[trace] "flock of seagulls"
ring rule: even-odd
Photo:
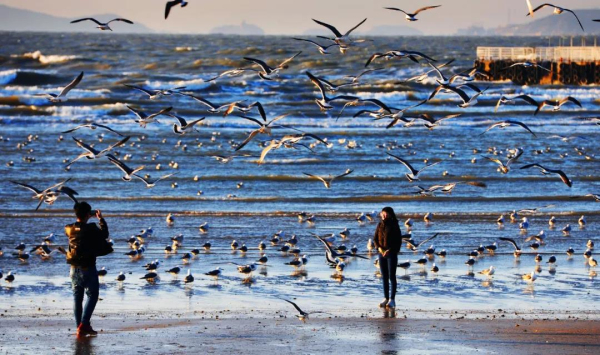
[[[305,75],[320,93],[314,102],[323,111],[333,110],[336,102],[344,102],[343,108],[357,106],[374,106],[378,108],[360,110],[353,116],[368,115],[377,120],[390,119],[388,129],[403,121],[407,128],[420,122],[431,130],[439,125],[441,121],[457,117],[453,115],[437,118],[425,112],[411,117],[410,110],[433,99],[440,93],[456,94],[461,110],[477,105],[479,97],[485,94],[488,88],[482,89],[472,83],[479,76],[487,76],[473,68],[451,76],[445,72],[452,60],[440,65],[429,55],[416,51],[395,49],[372,54],[366,61],[365,68],[377,61],[407,58],[414,63],[428,65],[429,71],[409,80],[422,81],[432,73],[437,84],[427,99],[416,105],[401,109],[390,106],[380,100],[343,94],[332,96],[338,90],[355,86],[362,77],[382,68],[367,69],[356,75],[347,76],[350,82],[337,85],[306,70]],[[232,154],[241,150],[258,135],[271,136],[274,128],[287,128],[298,132],[270,140],[263,147],[259,161],[263,162],[269,152],[275,149],[302,147],[311,151],[316,144],[331,147],[327,139],[280,123],[287,115],[280,115],[269,120],[262,104],[257,101],[249,104],[239,101],[219,105],[186,91],[186,87],[151,89],[124,83],[127,88],[143,94],[146,99],[153,100],[174,95],[186,97],[205,107],[209,113],[221,113],[226,116],[236,111],[242,113],[238,117],[257,125],[244,140],[236,145]],[[80,129],[103,129],[119,136],[120,140],[100,150],[76,137],[71,138],[83,152],[66,163],[65,170],[81,159],[93,160],[105,157],[121,172],[123,181],[142,180],[149,189],[174,174],[167,174],[153,180],[147,175],[140,175],[146,166],[131,167],[118,158],[115,149],[125,145],[131,137],[125,136],[107,125],[86,122],[62,133],[72,133]],[[357,246],[333,245],[337,235],[312,235],[324,246],[325,262],[335,270],[334,277],[343,280],[343,273],[352,258],[368,258],[359,254]],[[212,82],[224,77],[233,77],[248,71],[256,73],[260,80],[274,81],[303,51],[299,52],[271,67],[264,58],[242,57],[251,66],[227,70],[205,81]],[[141,128],[157,122],[159,117],[173,120],[173,132],[178,135],[191,134],[206,117],[190,120],[173,113],[173,107],[166,107],[156,112],[148,113],[128,105],[127,107]],[[332,25],[316,19],[312,21],[332,32],[333,37],[317,36],[329,42],[325,46],[312,39],[292,38],[296,41],[310,43],[323,55],[331,55],[330,48],[335,47],[343,54],[365,41],[349,37],[353,32],[368,20],[366,18],[344,33]],[[44,203],[51,205],[63,194],[76,202],[77,192],[65,185],[70,178],[42,190],[21,182],[11,182],[34,193],[32,198],[38,201],[36,211]],[[308,257],[302,254],[295,236],[285,239],[285,233],[279,231],[269,242],[281,252],[294,257],[284,264],[299,269],[308,264]],[[534,116],[547,106],[556,111],[568,103],[582,107],[578,100],[569,96],[559,100],[544,100],[540,102],[527,95],[509,97],[502,95],[497,102],[495,109],[515,101],[522,101],[536,108]],[[124,254],[129,258],[139,260],[146,250],[147,240],[152,237],[152,231],[148,228],[128,241],[131,250]],[[423,171],[444,161],[426,162],[422,169],[416,169],[406,158],[387,152],[390,158],[402,164],[407,170],[405,176],[409,182],[420,181],[419,176]],[[239,273],[250,276],[259,267],[266,267],[269,259],[264,251],[268,245],[263,241],[257,246],[261,256],[250,264],[229,263],[235,265]],[[496,164],[500,173],[507,174],[524,153],[523,148],[516,148],[505,160],[484,155],[484,158]],[[451,193],[457,185],[466,184],[485,188],[484,182],[464,181],[428,187],[417,186],[418,194],[431,195],[435,192]],[[446,249],[437,252],[433,244],[423,251],[423,257],[413,262],[409,260],[398,264],[406,273],[412,262],[425,267],[429,259],[447,257]],[[573,182],[562,169],[548,168],[536,162],[523,165],[519,170],[537,168],[543,175],[555,175],[570,188]],[[67,101],[67,94],[81,83],[84,76],[83,71],[58,94],[51,93],[37,94],[46,97],[52,104]],[[49,237],[30,251],[45,259],[65,251],[61,247],[51,248],[56,239]],[[499,245],[495,242],[469,252],[465,264],[471,269],[485,251],[493,256]],[[303,172],[306,177],[322,182],[327,189],[332,188],[332,183],[353,173],[353,168],[340,174],[323,176]],[[482,134],[496,128],[519,127],[538,137],[526,124],[512,119],[492,123]],[[157,259],[145,265],[147,273],[140,278],[152,283],[158,279],[161,262]],[[116,18],[104,23],[92,18],[80,18],[70,23],[92,21],[103,31],[112,31],[110,24],[114,22],[134,23],[124,18]],[[543,232],[525,238],[524,243],[533,242],[528,246],[534,251],[549,242]],[[163,250],[170,257],[183,247],[183,235],[176,235]],[[417,21],[416,15],[441,6],[424,6],[411,14],[393,6],[385,9],[404,13],[407,22]],[[417,243],[409,232],[405,245],[411,252],[417,252],[438,234]],[[583,30],[583,26],[573,11],[550,4],[544,4],[530,10],[528,16],[545,7],[553,7],[555,15],[566,11],[573,14]],[[597,262],[592,256],[593,243],[590,239],[583,254],[591,268],[596,268]],[[516,259],[524,254],[518,242],[512,238],[502,237],[498,240],[512,244]],[[306,321],[310,314],[323,312],[305,312],[293,301],[281,299],[296,308],[299,320]],[[25,244],[21,243],[15,249],[14,256],[25,262],[29,258]],[[182,264],[188,265],[201,251],[195,248],[181,255]],[[186,7],[188,3],[182,0],[168,1],[165,8],[165,20],[175,6]],[[377,212],[361,213],[356,219],[359,224],[375,220]],[[536,270],[520,276],[523,280],[533,283],[540,271]],[[248,247],[233,240],[231,250],[248,253]],[[223,269],[218,267],[203,274],[217,279],[222,275]],[[478,272],[490,278],[495,275],[496,267],[491,266]],[[314,223],[315,217],[299,213],[298,218],[300,222]],[[526,233],[530,226],[529,221],[523,216],[518,228]],[[189,268],[183,282],[188,285],[196,280]],[[236,155],[214,157],[222,163],[230,162]],[[512,64],[528,68],[540,67],[535,63],[524,62]],[[170,213],[165,220],[168,226],[174,225],[176,218]],[[347,228],[337,234],[343,239],[347,239],[351,232]],[[15,275],[10,271],[4,278],[6,282],[15,282]],[[177,265],[166,272],[177,275],[183,269]],[[121,271],[116,277],[117,282],[124,282],[127,276]],[[201,233],[207,233],[210,227],[205,223],[198,228]],[[366,246],[369,253],[374,251],[373,243],[370,239]],[[432,223],[433,216],[428,213],[424,218],[425,223]],[[410,232],[414,222],[409,219],[404,225]],[[546,262],[555,266],[557,259],[552,255]],[[256,110],[260,118],[246,116],[252,110]],[[440,272],[439,264],[433,263],[431,272]],[[510,217],[512,222],[519,221],[516,210]],[[201,247],[207,252],[211,249],[212,244],[208,242]],[[587,225],[584,216],[577,221],[581,227]],[[572,230],[568,224],[562,231],[567,235]],[[504,215],[497,220],[499,226],[504,226]],[[309,139],[314,142],[310,146],[300,142]],[[538,253],[535,258],[538,265],[543,259]],[[575,251],[570,247],[566,254],[571,257]],[[596,200],[600,201],[598,195],[586,194]],[[103,277],[108,271],[103,268],[99,272]],[[554,218],[548,223],[551,227],[556,223]]]

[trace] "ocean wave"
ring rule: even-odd
[[[0,85],[5,85],[12,82],[17,76],[18,70],[14,69],[12,70],[0,71]]]
[[[213,84],[209,82],[208,83],[203,80],[205,79],[197,78],[196,79],[186,80],[164,81],[145,81],[145,85],[149,87],[164,88],[185,87],[185,90],[201,90],[207,88]]]
[[[63,63],[80,57],[73,55],[43,55],[40,50],[32,52],[25,53],[22,55],[14,55],[11,57],[17,57],[34,60],[40,62],[41,64],[48,65],[50,64]]]

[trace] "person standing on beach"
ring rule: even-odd
[[[396,273],[398,261],[398,254],[400,250],[402,238],[400,227],[394,210],[390,207],[384,207],[380,213],[380,221],[377,226],[373,240],[379,253],[379,264],[383,282],[384,295],[385,299],[379,304],[380,307],[395,308],[395,298],[397,287]],[[390,282],[391,284],[391,294],[390,291]]]
[[[77,336],[98,335],[91,326],[90,320],[99,297],[99,281],[96,266],[96,248],[98,244],[109,237],[108,227],[100,210],[94,211],[87,202],[80,202],[75,204],[74,209],[77,220],[76,222],[65,226],[65,232],[69,241],[69,249],[67,255],[67,263],[71,265],[70,274],[74,298],[74,313],[77,326]],[[100,227],[93,223],[87,223],[94,215],[98,218]],[[85,292],[88,297],[84,307],[82,307]]]

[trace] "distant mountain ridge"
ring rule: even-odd
[[[259,27],[255,25],[246,23],[244,20],[240,25],[225,25],[216,27],[210,30],[209,34],[215,34],[236,35],[264,35],[264,31]]]
[[[86,22],[74,24],[69,23],[76,18],[57,17],[33,11],[17,9],[0,4],[0,31],[21,31],[44,32],[97,32],[96,24],[92,22]],[[111,23],[111,27],[115,32],[124,33],[152,33],[154,31],[142,24],[133,21],[133,25],[128,24],[121,22]],[[88,16],[95,18],[99,21],[108,21],[122,16],[111,14],[103,14],[95,15]]]
[[[466,29],[459,30],[456,35],[487,36],[491,35],[504,36],[536,36],[540,35],[545,36],[574,35],[578,36],[600,34],[600,23],[591,21],[594,19],[600,19],[600,9],[583,9],[573,10],[577,15],[586,32],[582,31],[576,18],[571,13],[565,12],[559,15],[554,15],[550,9],[545,8],[535,13],[535,18],[529,22],[524,24],[503,26],[503,27],[485,29],[480,27],[470,27]],[[524,11],[522,16],[526,17],[526,11]]]

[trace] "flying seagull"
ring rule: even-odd
[[[130,24],[135,24],[131,21],[123,18],[116,18],[105,23],[102,23],[93,18],[84,18],[80,19],[71,21],[72,24],[84,21],[92,21],[96,23],[98,25],[97,28],[104,31],[104,30],[108,30],[112,31],[112,30],[109,25],[112,22],[117,21],[124,22]]]
[[[184,118],[170,113],[167,114],[167,115],[176,119],[179,122],[173,124],[173,132],[179,135],[182,135],[189,131],[193,131],[193,127],[197,124],[205,119],[205,117],[192,121],[188,123]]]
[[[499,106],[516,100],[521,100],[533,106],[537,107],[540,105],[534,99],[527,95],[523,94],[510,98],[503,95],[502,95],[496,104],[494,112],[497,112]]]
[[[251,121],[259,125],[261,127],[252,131],[248,137],[237,147],[236,146],[235,152],[241,149],[257,135],[263,133],[261,134],[266,134],[271,135],[271,128],[270,126],[272,123],[284,118],[288,115],[284,114],[274,118],[266,123],[263,123],[256,119],[251,117],[243,116],[239,116]]]
[[[435,162],[431,164],[429,164],[419,170],[414,169],[412,165],[405,160],[399,157],[388,152],[386,152],[387,154],[395,159],[404,165],[410,172],[406,174],[405,175],[407,179],[411,182],[419,180],[418,176],[420,172],[424,170],[425,169],[440,163],[442,161]]]
[[[331,109],[334,107],[329,103],[336,100],[342,100],[355,101],[359,99],[358,97],[347,95],[339,95],[331,98],[327,97],[325,88],[322,82],[316,77],[307,71],[306,73],[309,78],[314,85],[318,88],[321,93],[321,99],[315,99],[315,101],[322,111],[326,111]]]
[[[165,21],[168,17],[172,7],[177,5],[181,5],[182,8],[188,5],[188,2],[183,0],[172,0],[174,1],[169,1],[166,3],[165,12]]]
[[[146,89],[138,86],[127,84],[122,84],[126,87],[140,91],[146,94],[150,100],[154,100],[161,97],[162,96],[167,96],[175,94],[181,94],[180,91],[181,90],[185,89],[187,87],[178,87],[171,89]]]
[[[316,179],[324,183],[324,184],[327,189],[331,188],[331,184],[335,179],[339,179],[348,175],[352,173],[354,171],[350,169],[347,169],[345,173],[335,176],[330,175],[327,177],[323,177],[306,173],[302,173],[305,175],[311,178]]]
[[[329,29],[336,37],[330,40],[334,41],[337,45],[338,44],[341,52],[344,53],[346,49],[354,43],[358,43],[358,41],[354,41],[348,37],[353,31],[364,23],[368,19],[366,18],[358,24],[349,30],[344,34],[342,34],[333,26],[323,22],[313,19],[314,22]]]
[[[441,6],[442,5],[437,5],[435,6],[429,6],[423,7],[417,10],[413,13],[408,13],[398,8],[390,7],[385,7],[385,9],[397,11],[399,11],[405,14],[405,16],[406,20],[411,22],[414,21],[419,21],[416,17],[416,15],[423,11],[430,9],[436,8]]]
[[[92,159],[96,159],[101,157],[105,155],[109,152],[114,148],[118,147],[126,143],[130,139],[129,135],[118,142],[100,151],[97,150],[91,146],[80,140],[74,137],[71,137],[79,147],[86,151],[82,153],[74,159],[68,163],[65,167],[66,168],[70,167],[73,163],[83,158]]]
[[[523,153],[523,149],[519,148],[517,148],[517,150],[515,154],[505,163],[498,159],[485,156],[483,157],[486,159],[498,164],[499,166],[498,170],[503,174],[507,174],[510,170],[510,165],[518,159]]]
[[[109,161],[115,165],[125,174],[122,178],[122,180],[126,181],[130,181],[133,175],[134,174],[139,171],[143,169],[144,169],[145,166],[140,166],[134,169],[132,169],[129,167],[124,163],[117,159],[114,155],[110,154],[107,154]]]
[[[79,84],[83,77],[84,73],[85,72],[81,72],[74,80],[65,87],[63,89],[58,95],[50,93],[42,94],[37,94],[34,96],[46,96],[49,101],[55,103],[62,102],[67,100],[66,97],[67,93],[73,89],[73,88]]]
[[[265,80],[272,80],[271,76],[274,76],[278,74],[280,70],[287,69],[288,67],[288,63],[292,61],[295,58],[303,52],[300,51],[291,57],[287,59],[282,62],[275,68],[271,67],[263,61],[258,59],[247,57],[242,58],[246,60],[252,62],[260,67],[263,70],[258,72],[259,77]]]
[[[66,131],[60,132],[64,134],[69,133],[70,133],[81,128],[89,128],[93,130],[97,128],[102,128],[114,133],[122,137],[124,137],[124,135],[109,127],[105,125],[95,123],[91,122],[93,123],[82,124]]]
[[[324,46],[314,41],[308,39],[296,38],[291,38],[298,41],[304,41],[312,44],[317,47],[320,53],[324,55],[330,54],[332,54],[327,51],[330,47],[336,46],[340,46],[338,44],[334,43],[327,46]]]
[[[381,58],[385,58],[383,59],[389,60],[393,58],[408,58],[414,62],[419,64],[419,58],[435,62],[436,60],[420,52],[414,51],[391,50],[384,53],[380,52],[376,52],[370,56],[365,65],[366,67],[372,62],[376,59]]]
[[[79,195],[75,191],[63,185],[71,179],[69,178],[46,189],[40,190],[30,185],[13,181],[9,181],[12,183],[25,188],[33,192],[34,194],[33,199],[38,199],[39,202],[36,208],[36,212],[44,201],[46,203],[51,206],[58,198],[62,194],[69,196],[73,201],[77,202],[73,195]]]
[[[142,111],[133,108],[127,105],[126,107],[137,116],[137,119],[135,119],[135,122],[140,124],[141,127],[145,128],[147,124],[155,121],[158,122],[156,119],[157,116],[165,114],[171,111],[172,107],[170,107],[163,109],[156,113],[151,114],[149,115]]]
[[[569,102],[573,103],[581,108],[582,106],[580,102],[576,99],[570,96],[568,96],[560,100],[546,100],[539,104],[534,114],[535,115],[546,106],[552,106],[554,112],[560,110],[561,106]]]
[[[507,120],[503,121],[494,123],[491,125],[482,133],[480,135],[484,134],[490,130],[497,127],[501,128],[505,128],[507,127],[516,125],[521,127],[528,131],[530,133],[535,137],[537,137],[533,131],[530,130],[528,126],[521,122],[512,120]]]
[[[533,167],[539,168],[541,172],[545,175],[552,174],[558,174],[562,182],[566,184],[568,187],[572,187],[572,182],[562,170],[554,169],[548,169],[537,163],[532,163],[534,164],[530,164],[520,167],[520,169],[527,169]]]
[[[562,8],[548,3],[545,3],[541,5],[532,10],[531,13],[532,14],[541,9],[547,6],[554,8],[553,12],[555,15],[559,15],[565,11],[569,12],[573,14],[577,20],[583,32],[584,31],[585,31],[579,19],[575,13],[571,10],[566,8]],[[529,12],[526,16],[527,16],[531,15],[530,14]]]
[[[520,62],[514,63],[511,65],[500,70],[500,71],[504,71],[509,69],[510,68],[514,67],[519,66],[526,68],[540,68],[549,72],[551,72],[550,70],[542,66],[537,63],[533,63],[528,61],[524,62]]]

